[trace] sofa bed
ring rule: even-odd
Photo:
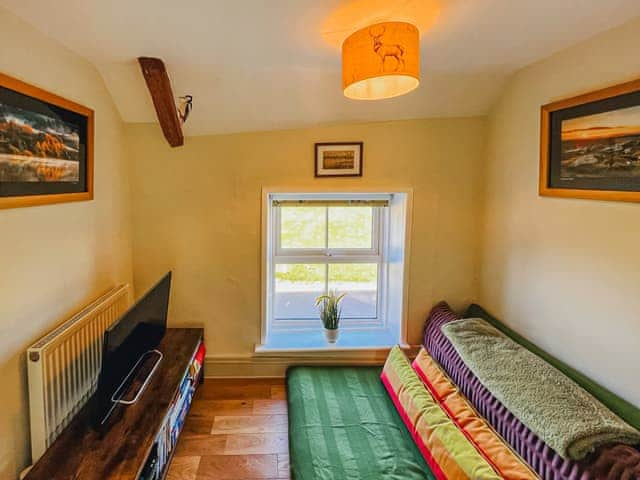
[[[640,410],[548,354],[474,304],[460,317],[443,302],[434,307],[427,319],[422,350],[411,363],[399,348],[392,349],[384,367],[292,367],[287,373],[291,475],[294,480],[463,479],[640,480]]]

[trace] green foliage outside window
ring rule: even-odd
[[[327,213],[327,207],[282,207],[281,214],[280,245],[284,248],[340,248],[344,249],[357,248],[372,248],[373,209],[369,207],[329,207]],[[329,282],[377,282],[377,266],[370,264],[331,264],[329,268]],[[294,264],[296,265],[279,265],[275,274],[277,280],[296,282],[325,282],[325,269],[323,265]],[[327,230],[327,216],[329,221]]]

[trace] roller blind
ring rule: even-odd
[[[389,206],[389,199],[283,199],[281,200],[273,200],[273,206],[280,207],[366,207],[385,207]]]

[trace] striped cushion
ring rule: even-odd
[[[424,386],[404,354],[398,347],[394,347],[391,351],[384,367],[381,378],[404,422],[437,479],[474,480],[494,480],[502,478],[450,418],[438,402]]]
[[[512,480],[528,480],[540,478],[520,458],[474,409],[441,368],[423,348],[418,355],[413,363],[413,367],[432,394],[446,410],[450,417],[504,478]]]

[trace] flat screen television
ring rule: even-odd
[[[95,400],[94,421],[96,427],[104,424],[117,403],[113,400],[119,400],[125,393],[127,389],[122,387],[124,379],[131,378],[131,371],[135,377],[136,366],[140,364],[140,360],[155,349],[163,337],[166,331],[168,307],[171,281],[171,272],[169,272],[143,296],[114,324],[104,332],[102,361]]]

